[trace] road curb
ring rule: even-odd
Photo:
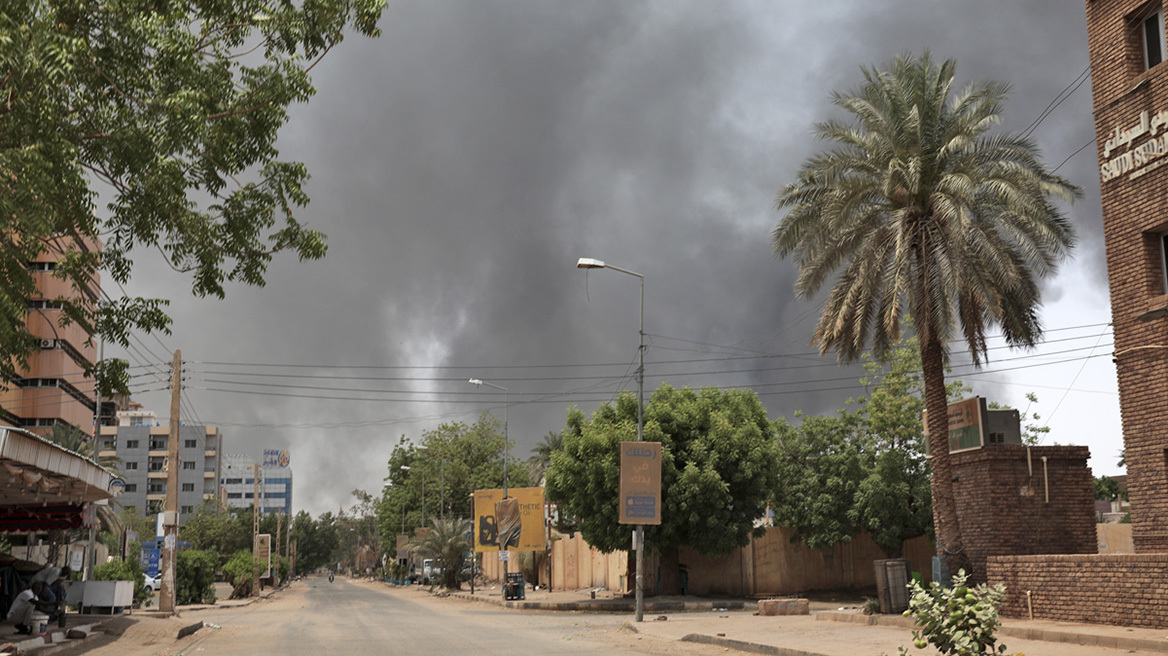
[[[193,634],[203,627],[204,623],[201,620],[192,624],[186,626],[180,629],[177,634],[177,638],[181,639]]]
[[[691,642],[723,647],[751,653],[764,654],[774,656],[825,656],[820,653],[782,647],[732,639],[719,636],[712,636],[700,634],[689,634],[684,636],[680,640],[686,642]]]

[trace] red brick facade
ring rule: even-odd
[[[1006,583],[1007,597],[1001,613],[1006,617],[1027,618],[1032,607],[1034,619],[1156,628],[1168,628],[1168,554],[1097,554],[1089,555],[1005,556],[988,558],[988,572],[991,583]],[[1027,590],[1031,592],[1028,606]]]
[[[988,556],[1047,554],[1095,554],[1097,550],[1092,477],[1087,464],[1089,449],[1081,446],[1058,446],[1032,447],[1000,445],[950,454],[959,520],[966,548],[973,566],[974,580],[987,580],[986,561]]]
[[[1155,310],[1168,307],[1160,236],[1168,232],[1168,124],[1168,61],[1145,70],[1143,19],[1161,7],[1161,0],[1087,0],[1086,9],[1104,229],[1115,341],[1115,351],[1133,523],[1133,543],[1137,553],[1168,552],[1168,419],[1168,318]]]

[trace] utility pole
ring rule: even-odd
[[[277,534],[274,546],[275,553],[278,559],[280,555],[280,547],[282,531],[282,515],[283,507],[277,509]]]
[[[168,446],[166,495],[163,522],[162,578],[159,603],[160,610],[165,613],[176,613],[176,554],[178,526],[179,474],[181,467],[179,460],[180,406],[181,382],[181,351],[176,349],[173,357]]]
[[[258,507],[260,485],[259,481],[260,469],[260,465],[257,461],[253,467],[254,473],[253,514],[253,548],[252,553],[253,567],[253,583],[252,594],[258,596],[259,594],[259,571],[255,562],[258,551],[259,511],[259,505]]]

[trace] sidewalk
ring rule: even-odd
[[[527,590],[525,600],[504,601],[498,584],[476,589],[473,595],[466,590],[449,594],[450,598],[493,604],[517,610],[629,613],[627,628],[645,634],[678,640],[705,643],[748,652],[784,656],[853,656],[857,654],[896,654],[900,644],[909,647],[909,653],[932,653],[912,648],[912,620],[899,615],[864,616],[856,608],[840,608],[838,602],[812,601],[810,616],[765,617],[756,615],[757,601],[738,599],[712,599],[687,596],[645,598],[644,623],[633,623],[634,600],[605,591],[567,591]],[[1011,652],[1022,652],[1029,656],[1092,656],[1106,654],[1168,654],[1168,629],[1132,628],[1117,626],[1005,619],[998,633],[999,642],[1007,644]]]

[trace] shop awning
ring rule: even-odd
[[[53,506],[76,506],[111,498],[114,475],[91,459],[63,448],[30,432],[18,428],[0,427],[0,517],[11,515],[11,507],[46,508]]]

